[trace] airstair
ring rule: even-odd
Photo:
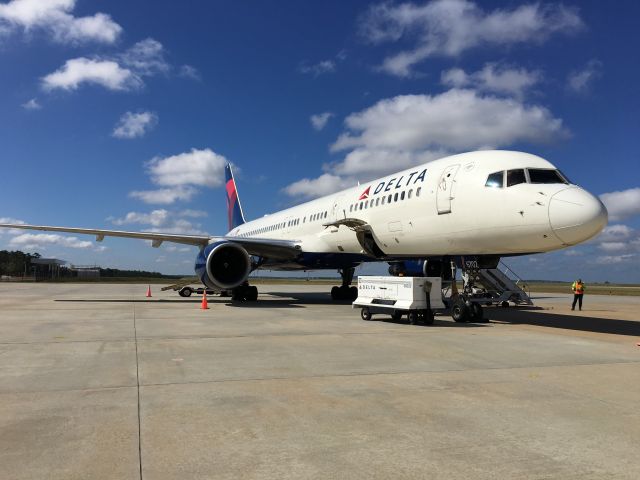
[[[504,263],[500,261],[498,268],[490,269],[479,269],[478,274],[480,278],[474,282],[480,284],[485,288],[484,294],[491,298],[491,303],[502,304],[505,302],[511,302],[517,305],[533,305],[527,284],[514,272]]]

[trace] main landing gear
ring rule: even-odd
[[[246,283],[237,287],[232,290],[231,295],[233,301],[256,301],[258,296],[258,288],[254,286],[250,286]]]
[[[331,296],[333,300],[348,300],[352,301],[356,299],[358,295],[357,287],[351,285],[354,276],[355,268],[352,267],[338,270],[342,278],[342,284],[340,287],[336,286],[332,287],[331,292]]]
[[[455,288],[455,265],[452,261],[453,285],[452,291],[456,292],[452,296],[451,311],[451,315],[454,321],[459,323],[468,322],[486,323],[489,320],[484,319],[484,314],[482,306],[477,301],[473,301],[474,289],[474,283],[478,277],[478,271],[472,268],[467,268],[463,270],[462,278],[463,284],[463,291],[459,294]]]

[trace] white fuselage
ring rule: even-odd
[[[347,219],[355,219],[367,223],[377,244],[387,257],[423,257],[445,255],[491,254],[506,255],[545,252],[577,244],[599,233],[607,222],[607,212],[599,199],[578,186],[563,181],[539,183],[532,183],[534,171],[557,171],[551,163],[535,155],[509,151],[479,151],[451,156],[409,169],[245,223],[229,232],[228,236],[295,240],[303,252],[363,254],[364,250],[353,230],[344,225],[327,225]],[[503,186],[486,186],[490,174],[524,169],[525,182],[508,186],[506,173],[502,175]]]

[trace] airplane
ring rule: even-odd
[[[458,265],[472,284],[473,272],[481,268],[495,268],[502,257],[548,252],[581,243],[598,234],[608,222],[607,210],[598,198],[572,182],[550,162],[538,156],[522,152],[486,150],[457,154],[414,167],[250,221],[245,220],[231,166],[225,166],[228,230],[225,236],[188,235],[0,223],[0,227],[95,235],[98,242],[109,236],[150,240],[155,248],[168,241],[200,247],[195,263],[196,274],[206,287],[219,291],[231,291],[234,301],[256,301],[258,289],[248,284],[249,274],[258,269],[288,271],[337,269],[342,279],[341,285],[332,287],[331,295],[334,300],[355,299],[358,290],[351,285],[356,267],[365,262],[389,262],[391,274],[440,276],[451,280],[452,270]],[[460,300],[464,308],[464,295]]]

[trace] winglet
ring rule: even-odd
[[[236,186],[230,163],[225,166],[226,187],[227,209],[228,223],[229,231],[245,223],[245,221]]]

